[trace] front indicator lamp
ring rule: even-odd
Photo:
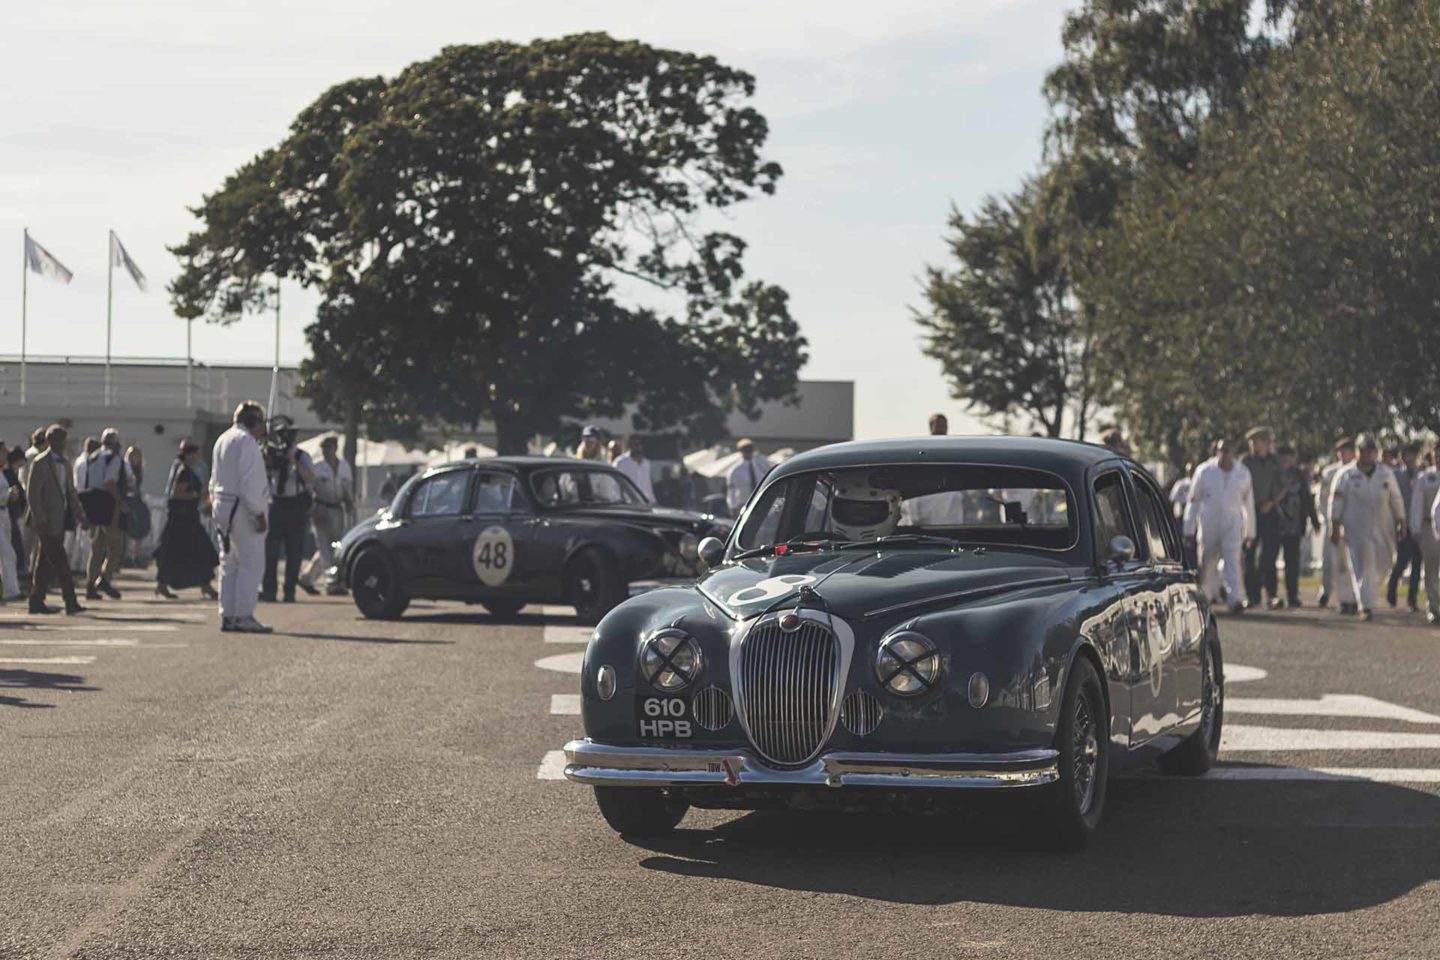
[[[903,696],[915,696],[930,690],[939,678],[941,665],[938,651],[933,642],[923,635],[913,631],[901,631],[883,639],[877,652],[876,671],[880,683],[890,692]]]
[[[614,667],[607,664],[599,667],[596,674],[596,688],[598,696],[604,701],[609,701],[614,697],[617,687],[617,676]]]
[[[967,688],[968,701],[973,708],[978,709],[983,708],[988,701],[990,691],[990,684],[987,676],[982,672],[977,671],[970,676]]]
[[[697,679],[703,666],[703,659],[699,645],[692,637],[678,630],[660,631],[645,641],[641,657],[641,666],[644,677],[653,687],[663,693],[675,693],[684,689]]]

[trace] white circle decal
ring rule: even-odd
[[[768,600],[774,600],[791,592],[800,586],[816,582],[817,578],[809,575],[790,574],[766,579],[735,592],[728,598],[727,603],[731,605],[743,605]]]
[[[514,544],[510,533],[502,526],[491,526],[482,531],[477,537],[473,546],[472,559],[475,572],[482,583],[488,586],[500,586],[508,579],[515,560]]]

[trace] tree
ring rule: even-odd
[[[949,246],[957,265],[949,269],[928,267],[925,294],[930,309],[915,316],[926,333],[925,354],[940,361],[954,396],[967,402],[969,408],[993,416],[1025,415],[1052,437],[1062,436],[1068,424],[1075,438],[1084,439],[1094,397],[1093,349],[1082,312],[1071,294],[1070,281],[1056,246],[1054,228],[1041,216],[1036,185],[1028,184],[1018,195],[988,198],[972,221],[958,212],[951,213]]]
[[[325,303],[307,332],[313,356],[302,367],[303,388],[325,416],[363,419],[373,434],[407,437],[427,423],[494,424],[502,453],[522,452],[533,434],[554,432],[569,417],[616,416],[633,404],[642,430],[677,425],[702,438],[717,436],[730,409],[756,414],[760,401],[792,397],[807,351],[782,289],[743,276],[743,240],[701,228],[707,213],[773,190],[782,170],[760,156],[768,125],[748,103],[754,78],[705,57],[587,34],[532,43],[450,47],[392,79],[357,79],[332,88],[298,116],[286,141],[252,161],[195,210],[205,227],[175,249],[184,271],[171,289],[181,314],[231,321],[257,302],[260,276],[275,272],[321,290]],[[622,286],[655,287],[665,303],[684,304],[677,316],[625,302]]]

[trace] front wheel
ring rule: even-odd
[[[1075,850],[1083,848],[1096,831],[1102,819],[1108,784],[1109,719],[1099,675],[1087,657],[1076,657],[1063,696],[1056,739],[1058,754],[1058,780],[1044,789],[1039,825],[1045,845],[1057,849]]]
[[[1223,723],[1223,663],[1220,657],[1218,641],[1212,636],[1207,636],[1202,652],[1201,718],[1200,727],[1182,742],[1180,746],[1158,758],[1157,765],[1164,774],[1177,776],[1201,776],[1210,770],[1218,759]]]
[[[596,802],[603,817],[612,829],[623,836],[644,837],[662,836],[673,831],[689,809],[688,801],[671,795],[661,788],[651,787],[616,787],[594,786]]]
[[[567,593],[575,609],[580,624],[593,625],[627,597],[627,586],[615,562],[607,555],[592,547],[583,551],[572,560],[567,571]]]
[[[356,558],[350,579],[353,596],[357,607],[363,616],[369,619],[393,620],[401,616],[410,602],[401,588],[398,575],[389,559],[379,549],[372,547],[367,549]]]

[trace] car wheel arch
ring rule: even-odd
[[[1115,717],[1110,688],[1111,678],[1105,667],[1099,650],[1090,638],[1081,636],[1072,651],[1052,700],[1058,711],[1077,659],[1084,658],[1089,661],[1098,676],[1106,713],[1113,732],[1113,725]]]

